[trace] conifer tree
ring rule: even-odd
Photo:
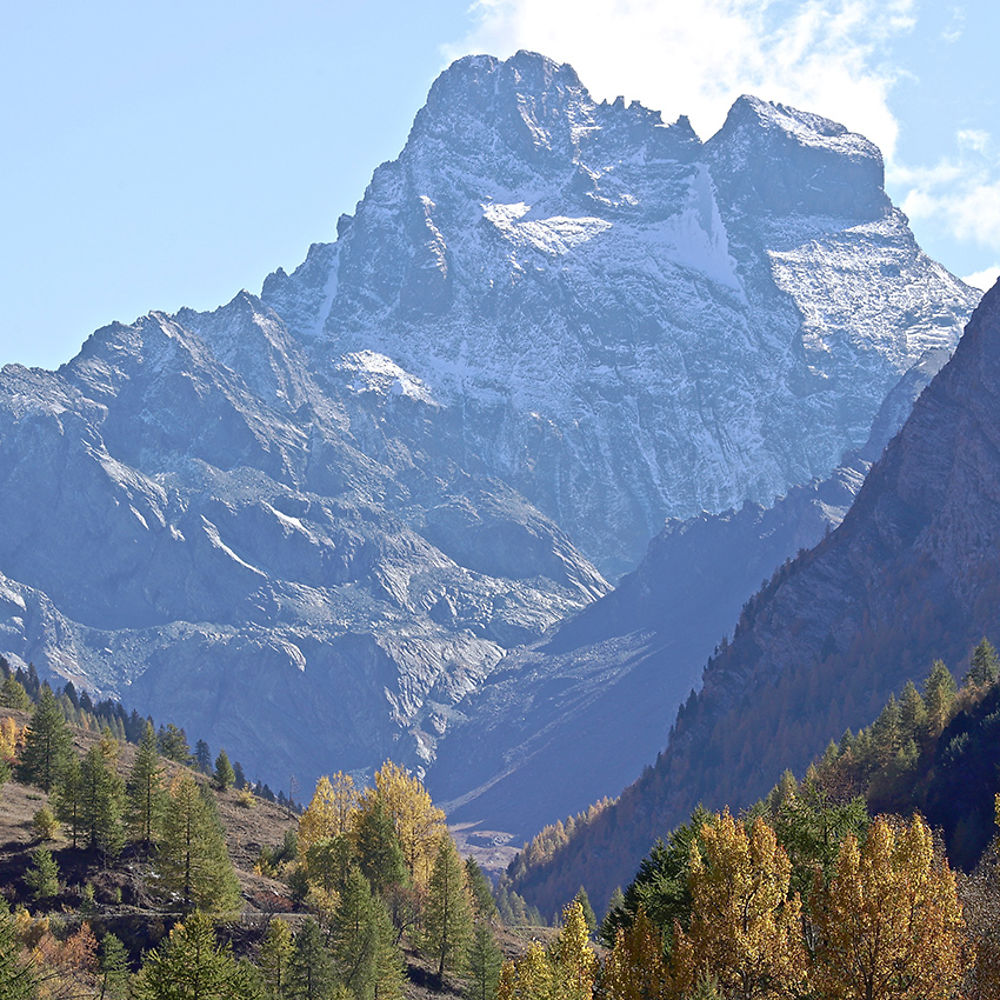
[[[408,880],[408,873],[393,822],[380,800],[376,799],[371,807],[362,814],[358,824],[356,836],[358,864],[376,895],[383,895],[390,886],[405,884]]]
[[[353,851],[352,845],[347,835],[342,834],[329,838],[324,838],[315,843],[309,848],[306,858],[306,867],[307,877],[310,883],[320,888],[326,893],[337,891],[344,881],[351,862]]]
[[[222,913],[233,910],[239,903],[239,887],[226,848],[224,835],[212,802],[199,788],[193,777],[183,776],[175,779],[170,788],[168,807],[164,811],[162,837],[159,849],[159,864],[163,889],[178,895],[184,907]]]
[[[365,1000],[370,996],[371,1000],[398,1000],[403,994],[403,987],[405,980],[405,966],[402,954],[396,943],[396,937],[391,917],[384,901],[376,896],[372,900],[371,929],[374,957],[372,987],[370,993],[365,992]]]
[[[931,671],[924,685],[924,700],[926,705],[928,734],[929,738],[937,738],[949,721],[956,692],[955,680],[943,661],[939,659],[934,661]]]
[[[493,895],[489,881],[482,869],[472,856],[465,859],[466,879],[473,903],[475,920],[491,922],[499,916],[496,902]]]
[[[221,749],[219,754],[216,759],[215,763],[214,780],[217,788],[224,791],[233,786],[235,779],[235,773],[227,755],[224,749]]]
[[[90,847],[98,849],[112,857],[118,854],[124,844],[124,833],[125,789],[123,780],[108,759],[109,753],[108,744],[103,742],[92,746],[86,753],[80,766],[82,785],[82,813],[83,827]]]
[[[196,911],[173,928],[166,942],[149,953],[137,978],[135,993],[138,1000],[249,1000],[254,994],[253,983],[247,969],[235,961],[230,948],[217,943],[211,917]]]
[[[151,723],[146,721],[127,783],[128,823],[132,838],[141,843],[148,849],[152,846],[162,813],[164,797],[163,770],[158,752],[155,732]]]
[[[200,739],[196,742],[194,754],[194,759],[196,767],[204,774],[211,774],[211,758],[209,745],[204,739]]]
[[[441,836],[430,879],[424,915],[424,947],[437,966],[437,975],[440,983],[446,969],[460,972],[464,964],[468,942],[472,931],[472,911],[465,879],[465,869],[451,838],[446,834]]]
[[[495,1000],[499,985],[500,970],[503,963],[503,956],[487,923],[481,920],[475,924],[467,955],[468,983],[465,993],[467,1000]]]
[[[248,784],[242,764],[238,761],[233,762],[234,780],[234,787],[238,790],[242,790],[247,787]]]
[[[127,993],[130,974],[127,951],[122,941],[114,934],[108,931],[101,940],[100,973],[100,1000],[123,996]]]
[[[288,989],[285,995],[296,1000],[327,1000],[335,983],[334,969],[331,957],[323,943],[322,935],[319,927],[314,920],[308,918],[295,936],[293,953],[289,967]]]
[[[184,730],[177,727],[170,722],[166,727],[161,725],[157,737],[160,751],[165,758],[180,763],[187,763],[190,757],[190,751]]]
[[[1000,659],[995,648],[984,636],[973,652],[971,657],[970,668],[965,678],[965,683],[970,683],[980,687],[992,685],[1000,678]]]
[[[58,894],[59,890],[59,869],[57,863],[48,849],[40,848],[33,853],[33,863],[24,876],[26,883],[31,890],[33,899],[38,900],[49,898]]]
[[[294,952],[294,946],[291,934],[286,923],[282,920],[272,918],[260,947],[259,963],[268,1000],[282,1000],[289,995],[289,982],[290,966]]]
[[[78,840],[85,832],[83,801],[84,793],[83,776],[79,757],[71,752],[68,757],[55,790],[55,801],[56,817],[70,830],[71,844],[74,849],[78,846]]]
[[[31,706],[31,700],[24,688],[13,675],[7,675],[0,687],[0,707],[21,710],[28,710]]]
[[[341,891],[341,903],[334,916],[330,932],[331,949],[340,977],[349,990],[357,997],[364,997],[375,977],[375,942],[373,936],[373,902],[369,884],[357,865],[351,865]]]
[[[900,725],[904,739],[917,741],[921,740],[926,729],[927,710],[923,699],[911,679],[904,687],[900,700]]]
[[[21,753],[19,772],[19,780],[39,786],[46,792],[51,792],[70,752],[71,736],[61,708],[50,687],[45,683],[41,688],[38,704],[29,724],[25,745]]]

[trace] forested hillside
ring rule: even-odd
[[[469,1000],[717,1000],[740,997],[809,996],[988,1000],[1000,991],[1000,934],[992,917],[1000,903],[1000,874],[993,832],[982,821],[995,803],[995,729],[1000,691],[1000,657],[985,639],[974,650],[961,689],[943,663],[935,663],[920,693],[912,684],[888,701],[871,726],[831,744],[799,782],[788,770],[767,797],[738,816],[701,809],[654,846],[625,892],[616,894],[599,927],[584,886],[561,908],[557,928],[517,928],[531,918],[514,887],[524,882],[541,856],[559,848],[565,825],[542,833],[521,865],[494,890],[474,860],[461,861],[439,811],[418,780],[388,761],[365,790],[341,772],[321,778],[301,817],[234,787],[234,770],[221,750],[210,776],[161,755],[152,725],[147,723],[137,748],[117,741],[109,729],[70,728],[61,701],[42,683],[35,704],[13,675],[0,688],[0,752],[4,811],[0,829],[0,996],[13,1000],[57,997],[252,1000],[375,1000],[459,992]],[[611,806],[605,802],[569,823],[568,832],[591,825]],[[944,823],[945,841],[936,840],[916,805]],[[953,870],[944,848],[976,865],[970,876]],[[963,777],[960,796],[941,795],[958,773]]]
[[[920,396],[909,419],[871,471],[843,524],[813,549],[782,567],[744,608],[731,643],[724,642],[705,670],[703,688],[680,709],[665,749],[641,777],[552,861],[547,877],[538,872],[534,890],[547,907],[591,873],[593,897],[606,902],[615,885],[625,882],[653,839],[686,818],[696,804],[744,806],[762,794],[785,766],[800,772],[834,734],[865,724],[893,692],[924,678],[936,657],[961,670],[970,651],[984,634],[996,638],[1000,590],[1000,569],[993,555],[1000,546],[1000,284],[982,298],[953,357]],[[606,862],[594,867],[590,859],[601,856]]]

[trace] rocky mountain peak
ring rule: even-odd
[[[747,210],[778,215],[822,214],[859,220],[877,218],[891,205],[884,191],[884,164],[878,147],[873,142],[822,116],[745,95],[734,102],[720,131],[706,143],[706,152],[728,193]]]

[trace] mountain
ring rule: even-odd
[[[379,167],[353,215],[339,220],[336,241],[312,246],[300,268],[268,276],[260,298],[243,292],[215,312],[158,313],[99,329],[57,373],[10,366],[0,372],[1,653],[207,735],[267,781],[284,786],[293,767],[301,784],[337,766],[364,774],[388,755],[423,772],[456,727],[491,721],[466,700],[505,656],[609,591],[605,579],[631,568],[665,519],[772,498],[833,468],[844,451],[862,444],[888,392],[915,366],[952,347],[972,302],[970,290],[923,254],[882,189],[882,157],[870,142],[825,119],[746,97],[737,101],[719,134],[702,144],[684,118],[669,126],[640,105],[594,103],[571,68],[527,52],[503,62],[480,55],[459,60],[437,79],[398,159]]]
[[[845,452],[863,445],[886,393],[929,350],[953,347],[977,296],[924,255],[884,192],[882,156],[871,142],[826,119],[748,97],[737,100],[720,132],[703,145],[684,117],[669,126],[637,103],[595,103],[571,68],[523,51],[505,62],[481,55],[459,60],[437,79],[398,159],[379,166],[353,216],[340,219],[336,244],[313,245],[304,264],[290,276],[279,270],[264,283],[263,298],[312,349],[318,370],[334,364],[344,351],[375,350],[421,379],[451,412],[454,450],[464,464],[483,463],[556,521],[609,578],[633,568],[665,519],[737,507],[747,499],[768,505],[792,486],[830,473]]]
[[[1000,536],[1000,282],[979,304],[955,353],[916,402],[912,414],[871,471],[840,528],[780,571],[745,607],[733,639],[708,663],[702,688],[681,710],[664,751],[618,801],[518,890],[545,904],[575,891],[584,875],[590,895],[604,901],[616,884],[625,883],[652,842],[688,816],[695,805],[740,807],[765,793],[785,767],[802,770],[833,735],[868,722],[891,693],[928,675],[932,658],[943,657],[959,672],[969,652],[983,635],[997,637],[1000,578],[994,555]],[[597,869],[585,866],[596,851],[608,862]]]
[[[872,465],[924,387],[948,360],[948,351],[931,352],[908,372],[886,398],[864,447],[847,455],[829,477],[795,487],[769,507],[747,501],[740,509],[669,521],[651,542],[639,567],[622,578],[614,590],[550,630],[542,639],[509,653],[462,703],[462,712],[428,774],[428,783],[456,821],[503,828],[522,840],[558,816],[569,815],[626,785],[662,748],[677,710],[700,683],[702,670],[723,636],[728,638],[743,606],[779,566],[820,541],[843,520]],[[596,746],[580,747],[580,733],[601,734]],[[629,726],[618,727],[614,720],[628,718]]]
[[[526,640],[607,590],[607,584],[554,525],[506,485],[404,448],[380,431],[388,412],[394,421],[432,424],[438,407],[425,389],[383,359],[344,359],[341,379],[353,388],[321,392],[279,318],[248,294],[211,314],[151,315],[128,326],[117,324],[97,331],[74,360],[55,374],[9,366],[0,374],[0,514],[4,650],[13,663],[30,660],[86,688],[119,693],[130,703],[182,721],[274,779],[305,767],[310,779],[331,760],[361,770],[391,754],[418,768],[431,758],[450,706],[481,680],[509,646]],[[503,555],[507,545],[521,553],[516,566]],[[432,540],[443,534],[446,552]]]

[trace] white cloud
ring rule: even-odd
[[[974,129],[961,129],[956,134],[956,138],[959,146],[970,149],[979,153],[985,153],[991,141],[990,133],[984,130]]]
[[[685,113],[704,139],[720,126],[730,105],[743,92],[824,114],[871,138],[891,157],[899,128],[886,99],[897,73],[884,63],[883,49],[890,40],[913,27],[914,0],[807,0],[790,4],[776,0],[524,0],[477,0],[470,11],[476,22],[470,34],[445,50],[450,59],[470,52],[487,52],[504,57],[523,47],[572,64],[595,97],[612,99],[619,94],[661,111],[668,122]]]
[[[980,271],[964,276],[962,279],[965,283],[985,291],[990,289],[995,283],[1000,275],[1000,263],[999,263]]]
[[[980,155],[986,144],[979,148],[973,147],[977,155],[971,158],[960,156],[958,160],[943,160],[931,167],[918,169],[894,168],[889,177],[908,190],[900,206],[912,220],[928,220],[936,223],[960,241],[971,241],[988,248],[1000,251],[1000,163],[991,161]]]
[[[949,24],[945,27],[941,33],[941,40],[948,44],[953,44],[959,41],[964,33],[966,18],[965,10],[961,7],[953,7],[951,11],[951,18]]]

